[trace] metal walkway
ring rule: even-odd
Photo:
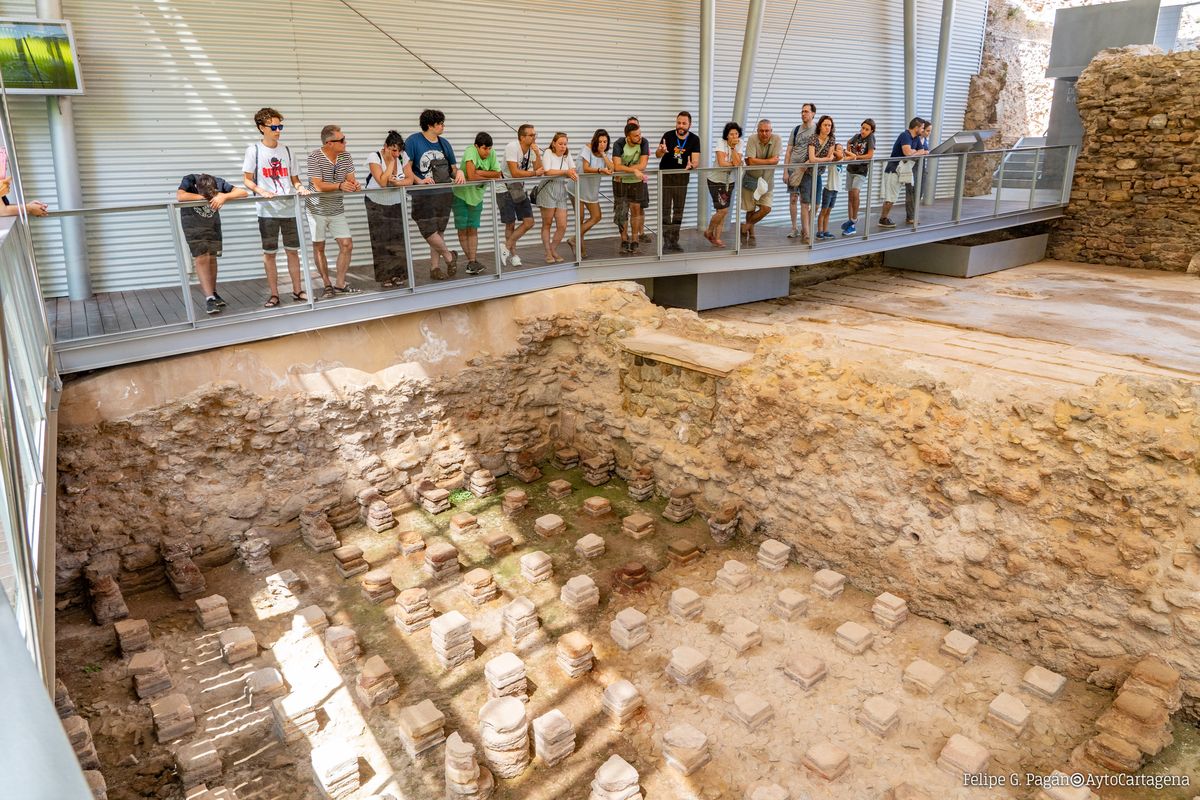
[[[218,316],[204,314],[204,298],[182,255],[182,235],[177,237],[179,279],[176,285],[97,294],[88,300],[46,299],[46,309],[62,374],[83,371],[275,337],[298,332],[411,313],[579,283],[799,267],[1048,220],[1062,215],[1070,182],[1058,176],[1056,184],[977,197],[962,197],[963,160],[958,160],[956,195],[918,206],[917,225],[885,229],[875,227],[879,201],[864,204],[857,234],[808,244],[788,237],[790,226],[787,201],[777,199],[771,213],[758,225],[755,247],[740,240],[728,221],[723,235],[726,247],[720,250],[703,238],[692,219],[679,238],[683,253],[662,253],[658,234],[635,255],[621,254],[610,215],[586,238],[587,256],[581,260],[565,241],[556,251],[563,262],[547,265],[536,227],[520,242],[521,268],[503,267],[495,257],[501,229],[495,220],[489,237],[485,218],[478,259],[489,267],[483,274],[438,281],[430,280],[425,254],[409,252],[409,285],[383,290],[360,264],[352,267],[349,282],[365,290],[360,294],[320,300],[320,285],[305,253],[304,270],[310,301],[293,302],[286,273],[280,277],[281,307],[263,309],[267,293],[265,277],[219,281],[218,290],[229,305]],[[656,197],[646,212],[647,228],[657,227]],[[903,220],[903,194],[890,215]],[[700,180],[695,180],[689,207],[693,208]],[[409,241],[420,241],[410,223]],[[829,227],[837,233],[837,217]],[[330,241],[330,255],[337,253]]]

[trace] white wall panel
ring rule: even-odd
[[[64,0],[64,12],[74,23],[88,94],[75,100],[80,175],[87,206],[171,199],[182,174],[210,171],[238,184],[242,151],[257,135],[250,117],[259,106],[272,105],[286,114],[286,141],[300,162],[317,141],[322,124],[341,124],[361,173],[388,128],[413,133],[421,108],[442,108],[448,115],[447,135],[459,156],[478,130],[488,130],[501,147],[526,120],[537,125],[544,145],[556,129],[568,132],[575,152],[598,126],[617,136],[627,114],[638,115],[654,140],[671,126],[677,109],[697,109],[698,3],[673,0],[641,0],[630,22],[617,30],[612,5],[528,0],[461,0],[451,6],[431,0],[348,0],[351,6],[446,77],[439,76],[338,0],[146,0]],[[835,117],[842,140],[868,115],[879,123],[880,147],[887,146],[903,126],[902,2],[867,4],[850,0],[798,4],[785,40],[794,2],[768,0],[749,116],[769,116],[783,138],[798,120],[800,103],[810,100]],[[88,226],[94,286],[100,291],[174,284],[177,266],[159,213],[134,219],[109,216]],[[31,195],[55,200],[43,98],[10,98],[20,160]],[[947,129],[962,119],[969,76],[978,66],[987,0],[959,0],[947,101]],[[719,131],[733,106],[747,0],[718,0],[714,127]],[[225,215],[226,259],[222,259],[222,278],[256,277],[262,268],[254,253],[256,232],[247,214]],[[928,114],[936,55],[940,0],[918,0],[920,113]],[[39,224],[39,264],[46,294],[66,293],[56,223]],[[355,210],[356,266],[369,263],[369,246],[360,208]],[[0,0],[0,11],[8,15],[30,14],[31,0]]]

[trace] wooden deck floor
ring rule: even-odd
[[[52,297],[45,300],[49,323],[58,343],[113,334],[121,334],[189,323],[180,287],[176,286],[98,293],[84,302]],[[262,308],[267,298],[266,278],[222,282],[218,274],[218,292],[228,304],[218,315],[205,315],[203,294],[196,283],[189,287],[198,325],[238,315],[282,313],[295,304],[286,270],[281,268],[280,285],[281,305],[275,309]],[[587,258],[583,262],[623,258],[637,260],[656,257],[657,243],[642,244],[640,255],[622,255],[612,221],[603,219],[586,240]],[[777,208],[757,227],[757,249],[808,248],[799,241],[786,238],[790,230],[789,212],[786,203]],[[523,261],[522,270],[547,266],[538,225],[523,238],[518,252]],[[940,224],[951,220],[951,201],[941,200],[920,209],[919,220],[925,224]],[[710,253],[716,250],[696,229],[684,229],[679,243],[687,253]],[[963,201],[962,220],[990,215],[995,205],[992,198],[970,198]],[[350,271],[349,282],[367,293],[404,290],[382,290],[374,278],[360,269]],[[887,240],[903,247],[907,228],[901,227],[889,232],[873,228],[872,237],[886,235]],[[414,265],[418,287],[430,284],[428,260]],[[848,241],[840,238],[815,245],[817,251],[828,250],[828,260],[838,259],[838,242]],[[480,249],[478,260],[488,266],[487,275],[494,274],[494,249]],[[1005,200],[999,208],[1002,213],[1025,209],[1026,203]],[[731,255],[736,232],[730,223],[723,238]],[[558,250],[558,256],[572,261],[574,253],[565,241]],[[321,300],[321,281],[314,271],[312,283],[318,296],[317,302],[340,302]],[[904,213],[902,205],[892,212],[893,218]],[[457,279],[470,278],[460,268]],[[648,228],[657,226],[647,213]],[[838,216],[830,227],[836,233]],[[505,272],[517,271],[510,267]]]

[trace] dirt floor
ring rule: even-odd
[[[518,779],[499,780],[495,798],[584,800],[595,769],[614,751],[638,768],[646,798],[738,798],[759,782],[776,781],[798,798],[875,798],[896,782],[911,781],[939,799],[1028,797],[1027,789],[976,790],[936,768],[935,760],[949,736],[959,731],[992,750],[992,773],[1045,773],[1064,764],[1071,749],[1092,734],[1091,723],[1111,700],[1111,694],[1073,680],[1060,700],[1048,704],[1018,689],[1027,665],[986,647],[963,666],[937,652],[947,626],[914,616],[890,634],[870,616],[871,597],[851,588],[832,602],[809,592],[812,570],[795,564],[775,574],[754,563],[758,541],[716,546],[699,516],[679,526],[660,517],[665,500],[635,503],[620,480],[593,489],[577,473],[551,470],[528,490],[531,505],[513,519],[501,514],[499,493],[433,517],[415,509],[399,517],[400,527],[380,534],[357,525],[340,532],[343,544],[360,544],[373,568],[386,564],[399,588],[428,585],[436,612],[458,609],[472,621],[476,660],[446,674],[433,657],[428,628],[409,636],[392,626],[384,608],[365,601],[356,578],[340,579],[330,553],[314,554],[298,541],[273,552],[275,567],[302,573],[307,583],[298,596],[267,592],[264,575],[248,575],[236,562],[206,572],[208,591],[228,598],[235,624],[250,626],[262,647],[259,657],[230,669],[219,656],[216,632],[201,632],[187,603],[164,588],[126,598],[133,618],[149,619],[155,646],[165,651],[177,691],[185,691],[197,712],[198,729],[181,742],[204,736],[216,739],[225,768],[223,783],[245,800],[307,800],[318,797],[308,763],[312,745],[341,739],[360,751],[363,787],[354,798],[389,792],[398,800],[442,797],[444,790],[442,746],[413,762],[400,744],[395,723],[402,707],[430,698],[447,717],[446,727],[478,745],[478,711],[488,697],[482,668],[490,658],[514,648],[501,627],[501,610],[512,597],[527,595],[537,606],[543,633],[519,649],[530,682],[529,720],[558,707],[576,726],[576,753],[553,769],[535,761]],[[184,796],[168,748],[155,742],[147,704],[137,702],[110,627],[98,628],[81,609],[59,617],[58,670],[92,727],[112,800],[148,797],[177,800]],[[355,627],[365,656],[381,655],[396,673],[402,693],[385,706],[364,712],[352,697],[356,667],[339,672],[325,658],[318,639],[291,632],[293,611],[315,602],[334,622]],[[246,673],[265,665],[278,666],[292,689],[318,693],[324,700],[321,729],[310,742],[277,743],[267,701],[250,702],[242,685]],[[454,580],[434,587],[420,569],[424,554],[396,555],[396,533],[410,528],[458,546],[463,572],[481,565],[493,570],[502,594],[481,608],[470,606]],[[683,721],[708,734],[713,761],[690,778],[681,778],[661,758],[662,736]],[[620,731],[600,711],[601,691],[620,677],[633,681],[645,699],[645,710]],[[710,656],[713,678],[697,687],[676,687],[663,672],[672,648],[687,643]],[[594,672],[571,681],[556,667],[554,639],[578,628],[595,644]],[[850,771],[831,785],[814,778],[799,765],[805,749],[825,740],[850,752]],[[1018,695],[1032,710],[1030,726],[1019,739],[983,722],[988,704],[1002,690]],[[628,654],[617,649],[607,630],[615,614],[630,605],[650,615],[651,639]],[[882,741],[855,720],[865,699],[881,694],[901,706],[901,727]],[[580,617],[559,604],[559,586],[576,574],[591,574],[602,590],[600,608]],[[752,691],[773,705],[775,719],[751,733],[726,715],[734,694]],[[900,683],[901,671],[916,657],[946,668],[949,679],[932,697],[915,694]],[[830,675],[806,692],[780,669],[790,654],[803,651],[825,659]],[[764,642],[740,657],[720,640],[723,624],[739,614],[761,626]],[[833,630],[850,619],[874,631],[874,648],[856,657],[834,647]],[[755,578],[750,589],[735,596],[713,586],[714,573],[731,557],[749,565]],[[683,624],[666,613],[669,592],[686,585],[705,597],[701,619]],[[778,591],[789,586],[811,597],[808,614],[782,623],[767,610]],[[555,563],[553,580],[532,587],[519,575],[519,557],[535,549],[547,551]],[[654,574],[647,589],[634,593],[613,588],[613,570],[628,560],[642,560]],[[682,535],[708,550],[699,562],[680,569],[665,558],[667,544]],[[657,534],[637,542],[620,532],[620,519],[640,509],[656,517]],[[497,528],[514,536],[515,552],[491,562],[480,536]],[[1194,762],[1195,738],[1164,753],[1152,770],[1174,770]],[[545,541],[533,533],[533,519],[553,511],[568,522],[567,534]],[[607,552],[589,563],[573,553],[574,541],[591,531],[606,538]],[[482,528],[458,540],[448,535],[449,518],[460,509],[477,514]],[[614,513],[594,520],[578,511],[592,494],[609,498]],[[546,497],[546,484],[558,476],[570,480],[576,491],[561,501]],[[1163,799],[1193,796],[1166,791],[1141,796]],[[506,476],[498,481],[500,493],[518,483]]]
[[[932,274],[873,269],[794,289],[789,298],[703,312],[702,316],[750,326],[781,326],[789,334],[810,330],[833,334],[849,347],[864,345],[888,349],[926,368],[965,367],[972,390],[985,394],[998,376],[1060,391],[1064,384],[1091,385],[1107,373],[1200,380],[1200,283],[1195,275],[1044,261],[967,280]]]

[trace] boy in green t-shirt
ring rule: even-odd
[[[486,186],[477,184],[454,187],[453,211],[459,240],[467,257],[466,274],[476,275],[484,272],[486,267],[476,260],[478,243],[478,235]],[[485,132],[479,132],[475,138],[474,145],[468,148],[462,158],[467,182],[501,178],[502,174],[494,152],[492,136]]]
[[[631,122],[625,126],[624,135],[614,146],[613,156],[614,180],[619,199],[627,203],[629,211],[629,226],[621,228],[621,253],[636,253],[639,248],[639,241],[644,225],[643,186],[648,158],[648,148],[644,146],[639,125]]]

